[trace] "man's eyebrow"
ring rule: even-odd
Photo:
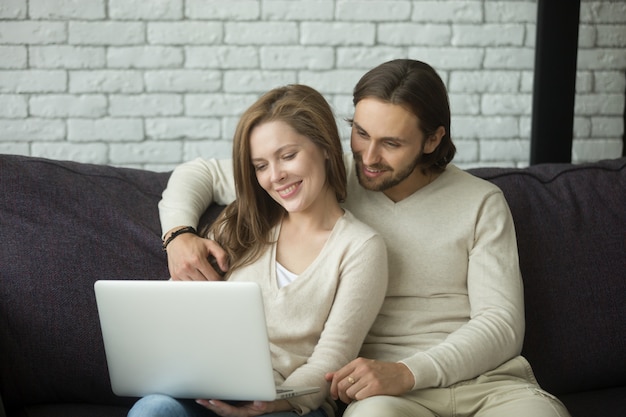
[[[394,136],[385,136],[379,139],[384,140],[390,140],[396,142],[403,143],[407,142],[403,138]],[[370,137],[370,136],[366,129],[365,129],[361,126],[355,121],[350,119],[350,123],[359,130],[364,133],[365,136]]]

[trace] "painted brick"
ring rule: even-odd
[[[476,115],[480,114],[481,107],[480,104],[480,95],[476,94],[456,94],[450,93],[449,96],[450,106],[452,117],[456,117],[456,115]]]
[[[31,155],[30,150],[30,144],[27,142],[4,142],[0,141],[0,154],[26,155],[25,156]]]
[[[580,20],[583,23],[626,23],[626,3],[622,1],[581,1]]]
[[[105,18],[105,0],[29,0],[29,14],[32,19],[48,19],[52,20],[67,19],[82,19],[86,20],[95,19],[101,19]]]
[[[481,113],[485,115],[530,115],[532,108],[532,94],[521,94],[483,94],[481,101]]]
[[[111,116],[168,116],[181,115],[183,112],[183,101],[181,95],[173,94],[142,94],[140,95],[111,95],[109,98],[109,112]]]
[[[597,116],[591,117],[591,136],[601,138],[616,137],[624,133],[624,124],[623,115],[613,117]]]
[[[398,22],[400,23],[386,23],[378,25],[378,41],[383,44],[417,46],[415,45],[440,46],[450,45],[452,33],[451,29],[448,25],[436,24],[432,24],[410,23]]]
[[[214,44],[222,42],[223,36],[223,23],[214,22],[180,21],[182,22],[149,22],[147,25],[147,33],[148,43],[152,44],[171,45],[206,44]]]
[[[626,47],[626,31],[623,26],[613,25],[597,25],[597,45],[601,47]]]
[[[264,2],[261,17],[264,20],[302,20],[305,16],[307,21],[326,20],[332,20],[334,16],[335,1],[331,0],[273,0],[275,1]]]
[[[525,28],[523,25],[504,24],[486,24],[481,26],[471,25],[452,25],[452,35],[451,44],[457,46],[524,46]]]
[[[612,71],[599,71],[595,72],[594,76],[595,92],[618,92],[626,90],[626,78],[624,72]]]
[[[451,69],[457,70],[460,69],[477,69],[482,68],[485,52],[483,49],[475,48],[462,48],[462,49],[447,47],[436,48],[428,47],[411,47],[409,50],[409,57],[419,57],[419,59],[428,63],[438,70]]]
[[[106,164],[109,162],[108,153],[108,145],[102,142],[94,143],[53,142],[55,143],[43,142],[36,142],[32,144],[32,156],[63,160],[70,160],[84,163],[99,164]]]
[[[142,140],[144,136],[143,123],[141,119],[122,118],[100,118],[98,119],[68,119],[68,139],[76,141],[94,141],[98,140],[119,141],[133,141]]]
[[[67,75],[65,71],[55,70],[45,71],[47,70],[26,70],[24,71],[0,71],[0,93],[23,93],[64,92],[67,88]]]
[[[259,45],[284,45],[297,43],[299,30],[297,24],[293,22],[226,22],[224,26],[225,35],[224,38],[225,43],[240,45],[244,44]]]
[[[480,140],[479,151],[479,159],[482,161],[500,161],[504,160],[513,161],[522,161],[527,159],[530,151],[530,142],[523,140]]]
[[[591,26],[582,24],[580,26],[579,24],[578,45],[579,48],[593,48],[596,44],[596,35],[597,31],[595,26]]]
[[[344,46],[355,45],[371,45],[375,44],[376,28],[375,24],[365,23],[355,23],[337,22],[333,23],[319,22],[302,22],[300,26],[300,43],[307,45],[316,45],[329,46],[340,45]]]
[[[4,44],[48,44],[61,43],[67,41],[67,37],[66,23],[62,22],[32,21],[3,21],[0,25],[0,42]]]
[[[117,20],[138,20],[142,19],[151,20],[172,20],[181,19],[183,15],[183,0],[160,0],[140,1],[118,0],[109,0],[109,4],[108,9],[110,17]]]
[[[109,67],[114,68],[164,68],[181,67],[183,63],[183,53],[182,48],[176,47],[152,46],[135,46],[133,47],[109,47],[107,51],[107,62]]]
[[[590,116],[598,114],[611,115],[624,115],[624,96],[617,94],[601,94],[577,94],[575,102],[575,113],[579,115],[590,115]]]
[[[186,0],[185,5],[185,16],[192,19],[240,20],[252,20],[257,19],[260,15],[260,1],[246,1],[242,0],[234,1],[212,0]]]
[[[75,93],[135,93],[143,91],[143,82],[142,75],[139,71],[125,70],[96,70],[92,71],[74,71],[70,72],[69,87],[70,92]]]
[[[260,56],[261,68],[266,69],[316,69],[320,70],[325,69],[330,69],[334,67],[334,59],[335,53],[332,47],[298,46],[282,46],[280,47],[262,47],[260,51]]]
[[[485,54],[484,65],[486,69],[533,69],[534,67],[535,50],[528,48],[488,48]]]
[[[574,116],[574,124],[573,128],[574,138],[589,138],[591,135],[591,121],[589,117],[584,117]]]
[[[4,46],[0,45],[0,68],[5,69],[18,69],[27,68],[28,58],[27,52],[27,48],[23,46]]]
[[[34,116],[50,118],[59,117],[57,118],[74,117],[89,117],[93,118],[106,116],[107,112],[107,98],[103,95],[81,95],[65,94],[61,95],[51,94],[44,95],[32,95],[29,100],[30,114]]]
[[[211,116],[215,117],[232,116],[238,117],[258,98],[258,94],[187,94],[184,98],[185,114],[192,116]]]
[[[221,73],[217,71],[207,70],[150,70],[145,72],[146,90],[150,92],[211,92],[216,91],[222,86]]]
[[[407,53],[406,48],[391,46],[375,46],[371,47],[340,47],[336,48],[337,64],[337,68],[362,68],[364,73],[368,70],[383,62],[398,58],[407,58]]]
[[[413,4],[412,20],[420,22],[445,22],[468,23],[478,23],[483,21],[483,5],[481,1],[415,1]]]
[[[399,21],[408,20],[411,15],[411,2],[407,1],[385,0],[387,1],[375,0],[351,0],[346,1],[341,1],[337,3],[336,19],[340,20],[351,21],[349,20],[360,21]]]
[[[297,81],[295,72],[289,71],[254,71],[234,70],[224,73],[224,91],[231,93],[239,93],[252,92],[263,93],[272,88],[287,84],[291,84]]]
[[[164,163],[181,161],[182,155],[182,144],[177,141],[146,141],[137,143],[114,143],[110,144],[110,162],[114,164],[149,163],[153,163],[157,162]]]
[[[23,95],[5,94],[0,94],[0,118],[24,118],[28,116],[28,104],[27,97]]]
[[[450,80],[448,87],[451,92],[498,92],[502,93],[507,92],[516,92],[520,81],[520,74],[509,71],[456,71],[451,74]]]
[[[28,9],[27,0],[3,0],[0,3],[0,19],[22,19],[26,18]]]
[[[485,20],[488,22],[507,22],[511,23],[516,22],[535,22],[537,15],[537,6],[535,1],[485,1]]]
[[[32,118],[24,119],[0,119],[0,141],[10,140],[12,141],[27,140],[59,140],[65,138],[66,130],[65,123],[61,120]]]
[[[623,142],[615,139],[611,140],[612,139],[574,139],[572,146],[572,159],[574,163],[591,162],[606,159],[612,159],[621,154],[623,146]]]
[[[455,133],[456,138],[471,139],[509,139],[518,137],[519,129],[517,118],[508,116],[504,117],[500,116],[491,117],[459,116],[452,119],[451,131]]]
[[[146,134],[148,138],[160,140],[165,139],[191,139],[198,140],[215,138],[219,138],[221,132],[219,119],[203,117],[200,118],[186,117],[170,117],[168,118],[150,118],[146,119]]]
[[[254,68],[258,68],[260,65],[259,53],[257,48],[248,46],[190,46],[185,48],[185,67],[190,68],[234,69]]]
[[[92,45],[130,45],[141,44],[145,42],[144,22],[120,22],[116,21],[94,22],[89,22],[69,21],[69,44]]]
[[[52,46],[33,46],[29,47],[29,53],[30,65],[34,68],[82,69],[93,68],[101,68],[105,66],[105,47],[90,47],[59,45]]]
[[[593,70],[624,70],[626,67],[626,53],[624,53],[624,49],[596,49],[592,50],[579,50],[578,55],[577,66],[578,70],[586,69]]]
[[[309,85],[318,90],[324,95],[340,93],[341,94],[351,94],[353,88],[364,73],[360,70],[335,70],[325,72],[303,71],[299,74],[299,82]]]
[[[199,157],[206,158],[222,158],[226,155],[232,155],[232,141],[228,140],[212,140],[210,141],[193,141],[185,142],[183,148],[184,150],[185,160],[191,160]]]

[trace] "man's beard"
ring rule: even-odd
[[[417,157],[413,162],[413,163],[403,168],[397,173],[388,166],[380,164],[372,165],[368,167],[375,170],[384,170],[391,173],[390,177],[378,179],[370,179],[363,174],[363,167],[364,167],[361,155],[358,153],[353,152],[353,157],[356,164],[356,172],[358,180],[361,186],[370,191],[384,191],[396,186],[405,180],[417,169],[422,159],[422,151]]]

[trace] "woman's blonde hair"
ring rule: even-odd
[[[276,88],[266,93],[244,112],[238,123],[233,141],[233,165],[237,200],[227,206],[209,230],[209,234],[225,249],[229,256],[230,272],[239,267],[250,264],[259,258],[266,245],[270,243],[270,231],[280,220],[286,211],[259,185],[251,160],[250,135],[255,127],[270,121],[281,121],[287,124],[299,134],[308,138],[328,156],[326,163],[326,180],[340,203],[346,199],[346,174],[343,158],[343,152],[334,115],[329,105],[322,95],[314,89],[304,85],[295,84]]]

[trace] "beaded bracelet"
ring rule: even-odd
[[[171,233],[169,237],[163,242],[162,247],[163,251],[166,251],[166,249],[169,244],[173,239],[182,234],[189,233],[197,234],[197,232],[195,228],[190,226],[186,226]]]

